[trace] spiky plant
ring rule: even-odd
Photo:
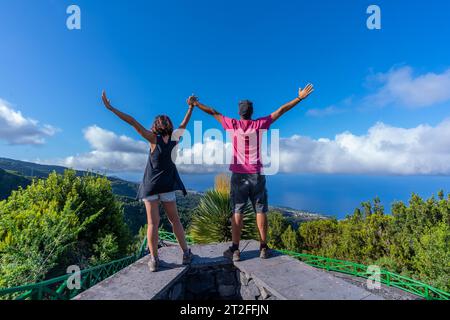
[[[231,221],[232,211],[230,199],[230,188],[229,177],[225,175],[220,175],[216,177],[215,189],[207,191],[201,200],[198,206],[193,213],[191,225],[189,230],[189,234],[196,243],[203,243],[226,242],[231,240]],[[242,239],[258,239],[254,213],[250,204],[247,204],[244,210],[244,226],[242,232]]]

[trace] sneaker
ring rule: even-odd
[[[260,249],[260,258],[263,259],[267,259],[270,255],[270,249],[267,247],[265,247]]]
[[[225,252],[224,250],[223,256],[227,258],[232,260],[233,261],[240,261],[240,253],[239,249],[232,251],[231,248],[228,248]]]
[[[191,253],[191,249],[188,249],[187,251],[183,253],[183,257],[182,262],[183,265],[187,265],[191,263],[193,256],[192,251]]]
[[[160,258],[151,256],[149,261],[148,264],[148,265],[150,272],[156,272],[159,266],[159,259]]]

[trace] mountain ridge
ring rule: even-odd
[[[0,168],[7,172],[11,172],[20,175],[31,183],[33,178],[47,178],[49,174],[54,171],[59,174],[61,174],[69,168],[57,165],[48,165],[6,158],[0,158]],[[125,196],[133,198],[136,196],[137,190],[139,185],[135,183],[124,180],[117,177],[109,177],[103,174],[96,172],[92,172],[73,169],[79,177],[80,176],[90,173],[92,173],[107,177],[111,182],[114,193],[120,196]],[[0,193],[0,199],[5,198],[3,193]]]

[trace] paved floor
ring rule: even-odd
[[[309,266],[291,257],[279,254],[262,261],[258,256],[259,244],[255,241],[241,241],[241,261],[234,263],[236,267],[254,279],[258,285],[267,289],[279,299],[292,299],[297,300],[306,299],[345,300],[365,300],[369,299],[382,300],[382,297],[321,270]],[[148,255],[112,276],[80,294],[73,299],[84,300],[149,300],[163,290],[169,287],[187,272],[188,268],[181,265],[181,250],[176,246],[160,248],[161,270],[155,273],[149,272],[147,265]],[[231,262],[222,256],[223,251],[227,248],[228,244],[201,245],[192,246],[192,251],[195,255],[191,267],[226,264]]]

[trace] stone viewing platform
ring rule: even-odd
[[[153,273],[148,270],[147,264],[149,256],[145,257],[78,295],[74,300],[145,300],[156,299],[179,300],[237,299],[250,300],[309,300],[313,299],[328,300],[384,300],[383,296],[336,276],[329,272],[314,268],[289,256],[276,253],[268,259],[264,260],[259,258],[259,243],[252,240],[241,241],[241,261],[233,263],[221,255],[229,244],[225,243],[205,245],[192,245],[194,256],[191,266],[182,266],[181,261],[182,255],[179,246],[169,245],[159,249],[161,263],[159,271]]]

